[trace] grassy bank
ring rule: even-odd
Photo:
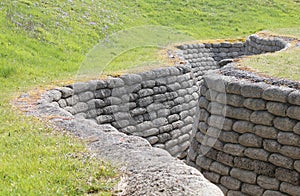
[[[274,53],[269,53],[248,58],[243,59],[241,65],[250,68],[255,71],[272,77],[281,78],[297,81],[300,81],[300,47],[296,47],[292,46],[291,48],[287,50]],[[282,35],[295,38],[300,40],[300,27],[295,27],[297,28],[292,28],[272,29],[271,32],[276,35]],[[297,43],[292,43],[293,46]]]
[[[17,111],[13,110],[9,103],[13,98],[31,89],[51,84],[60,85],[76,78],[76,73],[89,50],[102,39],[119,30],[141,25],[164,25],[183,31],[197,39],[228,38],[243,37],[263,29],[288,28],[300,25],[299,14],[300,6],[298,1],[282,1],[278,0],[268,1],[247,1],[243,0],[227,1],[218,0],[214,1],[205,0],[189,1],[175,0],[167,2],[157,1],[144,1],[140,0],[132,1],[87,0],[79,1],[55,0],[51,1],[33,0],[21,0],[15,1],[5,0],[0,2],[0,121],[0,195],[57,195],[68,194],[75,195],[93,192],[110,194],[113,179],[115,175],[114,170],[105,164],[98,161],[86,161],[84,145],[76,139],[61,133],[57,133],[40,122]],[[117,58],[115,62],[116,67],[120,67],[125,60],[128,67],[148,61],[157,50],[148,49],[143,52],[133,50]],[[145,59],[141,58],[136,63],[136,57],[146,55]]]

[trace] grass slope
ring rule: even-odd
[[[79,67],[88,51],[102,39],[113,32],[138,25],[163,25],[184,31],[198,39],[234,37],[242,37],[263,29],[286,28],[300,26],[299,14],[300,6],[299,0],[261,0],[248,1],[244,0],[225,1],[219,0],[192,0],[188,1],[176,0],[166,2],[155,0],[144,1],[140,0],[131,1],[89,0],[53,0],[49,1],[39,0],[5,0],[0,2],[0,119],[0,195],[17,194],[33,195],[82,194],[94,191],[104,192],[110,191],[111,183],[102,184],[103,180],[107,181],[107,177],[114,178],[113,169],[102,169],[108,167],[94,161],[88,163],[83,156],[67,156],[71,154],[77,155],[85,151],[80,141],[60,133],[56,133],[41,123],[14,110],[9,104],[10,100],[21,93],[36,87],[52,84],[60,85],[74,78]],[[129,68],[132,56],[141,55],[135,50],[131,50],[132,54],[124,54],[116,60],[117,67],[122,66],[123,60],[127,59]],[[95,179],[93,184],[89,179]]]
[[[270,53],[256,56],[252,56],[248,58],[244,58],[241,63],[241,66],[250,68],[254,71],[265,75],[272,76],[278,78],[283,78],[292,80],[296,81],[300,81],[300,49],[299,47],[294,49],[285,51],[281,51],[276,53]]]
[[[151,23],[173,27],[179,29],[184,30],[193,35],[196,39],[211,38],[224,38],[245,36],[260,30],[274,28],[299,26],[299,16],[300,2],[297,0],[296,1],[288,0],[283,1],[279,0],[254,0],[250,1],[240,0],[233,0],[225,1],[217,0],[213,1],[209,0],[188,0],[181,1],[177,0],[167,1],[149,0],[147,1],[141,0],[140,0],[126,2],[127,5],[134,7],[139,11],[141,11],[142,16],[147,19]]]
[[[274,53],[269,53],[261,55],[257,55],[245,58],[241,61],[241,66],[251,68],[252,70],[265,75],[274,77],[278,78],[282,78],[296,81],[300,81],[300,48],[296,46],[297,41],[291,42],[291,47],[287,50],[281,51]],[[276,35],[291,37],[295,38],[300,40],[300,27],[293,28],[287,28],[271,29],[271,32],[266,32]]]

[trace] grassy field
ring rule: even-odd
[[[189,1],[175,0],[166,2],[154,0],[145,1],[139,0],[131,1],[87,0],[83,1],[69,0],[53,0],[49,1],[37,0],[2,0],[0,6],[0,128],[0,195],[75,195],[93,192],[100,194],[110,194],[116,174],[113,168],[106,164],[89,158],[83,143],[77,139],[62,133],[58,133],[49,128],[44,124],[11,108],[10,101],[21,94],[35,88],[39,88],[50,85],[61,85],[75,79],[77,72],[88,53],[100,40],[108,38],[110,34],[119,30],[141,25],[163,25],[179,30],[197,39],[230,38],[239,38],[264,29],[290,28],[300,26],[299,14],[300,4],[299,0],[255,0],[251,1],[241,0],[227,1],[193,0]],[[126,69],[152,59],[157,50],[150,47],[141,51],[133,49],[116,58],[107,71]]]

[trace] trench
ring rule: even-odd
[[[80,122],[87,122],[80,126],[88,131],[93,129],[88,125],[99,126],[109,131],[115,130],[129,136],[137,136],[144,139],[148,142],[135,141],[144,143],[140,146],[147,146],[147,142],[153,147],[165,150],[173,157],[183,160],[189,165],[199,170],[209,180],[220,188],[224,194],[229,195],[241,194],[270,195],[276,193],[289,194],[293,195],[299,190],[299,154],[290,152],[299,152],[299,117],[300,93],[296,88],[279,87],[261,82],[245,81],[240,83],[241,79],[225,73],[239,73],[234,68],[226,66],[234,63],[235,59],[245,56],[279,51],[289,46],[289,42],[277,37],[267,38],[256,35],[250,35],[245,42],[232,42],[188,44],[178,46],[178,50],[173,52],[186,63],[134,74],[126,74],[119,77],[102,80],[93,80],[86,82],[80,82],[48,91],[43,97],[39,109],[44,114],[58,110],[62,114],[73,118]],[[149,176],[148,167],[162,165],[166,166],[166,162],[172,162],[169,156],[168,161],[163,159],[154,161],[154,166],[144,165],[138,169],[139,173],[146,171]],[[118,150],[112,159],[129,164],[130,160]],[[180,176],[185,188],[191,186],[187,179]],[[176,168],[183,167],[182,172],[190,169],[182,162]],[[138,179],[135,175],[131,175],[131,183],[137,183]],[[97,145],[93,142],[91,146],[99,150],[99,139]],[[101,156],[110,157],[108,152],[100,152]],[[209,184],[210,190],[218,191],[215,186]],[[285,113],[280,113],[280,106],[286,109]],[[81,130],[79,135],[91,136]],[[190,195],[198,195],[190,188]],[[130,137],[129,143],[134,143],[134,137]],[[133,190],[127,190],[127,194],[134,194]],[[105,140],[116,142],[114,137]],[[162,186],[170,187],[165,180]],[[167,174],[174,173],[179,176],[176,172],[168,170]],[[143,178],[149,184],[153,183],[153,179],[149,181]],[[202,183],[201,188],[209,193]],[[140,163],[135,164],[127,167],[132,168]],[[288,123],[289,127],[281,126]],[[268,182],[275,184],[270,187]],[[192,187],[199,192],[199,188]],[[283,165],[282,160],[288,163]],[[174,189],[172,193],[178,193]],[[275,149],[274,145],[280,146]],[[157,159],[153,157],[148,159]]]

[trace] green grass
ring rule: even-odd
[[[85,148],[84,144],[74,137],[54,131],[47,127],[37,120],[29,117],[25,117],[17,111],[13,112],[10,107],[5,106],[1,103],[1,114],[0,119],[1,123],[0,144],[0,195],[75,195],[95,192],[104,195],[110,195],[112,188],[117,181],[117,172],[108,164],[95,159],[91,155]]]
[[[259,73],[270,76],[278,78],[283,78],[292,80],[296,81],[300,81],[300,47],[295,49],[280,52],[261,55],[257,56],[253,56],[249,58],[246,58],[242,60],[242,66],[248,67]]]
[[[256,56],[252,56],[248,58],[243,59],[241,65],[245,67],[248,67],[259,73],[269,76],[279,78],[283,78],[292,80],[296,81],[300,81],[300,47],[294,47],[287,50],[274,53],[269,53],[261,55]],[[293,28],[286,28],[272,29],[268,32],[275,34],[292,37],[300,39],[300,27]]]
[[[150,0],[146,1],[140,0],[133,1],[128,1],[125,3],[139,11],[141,11],[142,17],[147,18],[148,22],[156,24],[168,26],[188,32],[197,39],[210,38],[222,38],[246,36],[260,30],[274,28],[285,28],[299,26],[299,16],[300,2],[297,0],[296,1],[288,0],[283,1],[279,0],[254,0],[250,1],[240,0],[233,0],[225,1],[217,0],[213,1],[209,0],[199,0],[181,1],[177,0],[167,1]]]
[[[293,28],[283,28],[275,29],[271,29],[271,31],[277,34],[282,35],[293,37],[296,37],[294,38],[300,39],[300,27],[297,27]]]
[[[112,74],[118,72],[124,73],[129,72],[130,72],[130,70],[138,69],[141,67],[150,67],[162,65],[164,63],[163,60],[158,59],[160,48],[153,46],[151,47],[138,47],[127,51],[118,56],[111,62],[107,65],[106,69],[103,70],[104,74]]]
[[[0,166],[0,183],[1,187],[0,192],[1,195],[57,195],[74,195],[88,193],[98,193],[104,195],[109,195],[112,187],[117,181],[112,179],[117,176],[112,168],[106,164],[100,162],[91,157],[86,151],[83,145],[73,138],[69,136],[56,133],[50,130],[38,130],[43,126],[28,125],[27,122],[24,126],[19,128],[15,126],[12,130],[0,135],[1,142],[0,145],[1,151],[0,155],[1,159]],[[111,178],[111,183],[107,180]]]
[[[116,171],[106,163],[88,157],[85,147],[79,140],[60,133],[56,133],[42,124],[33,119],[13,110],[9,104],[10,100],[19,94],[37,86],[42,86],[54,82],[59,85],[63,79],[67,80],[72,79],[89,48],[108,33],[112,31],[109,26],[116,20],[114,15],[109,14],[109,9],[97,3],[93,5],[91,1],[70,4],[66,1],[53,1],[46,3],[42,1],[13,1],[7,0],[0,2],[0,115],[0,195],[80,195],[92,192],[105,195],[111,195],[111,190],[116,181]],[[104,24],[91,25],[95,18]],[[107,24],[108,29],[101,29]],[[81,16],[90,15],[86,18]]]
[[[100,40],[110,38],[108,35],[119,30],[141,25],[162,25],[182,31],[196,39],[231,38],[239,38],[264,29],[290,28],[300,26],[299,14],[300,6],[299,1],[285,0],[257,0],[253,1],[239,0],[224,1],[220,0],[192,0],[188,1],[176,0],[166,2],[155,0],[118,1],[102,0],[69,1],[65,0],[2,0],[0,4],[0,136],[0,195],[72,195],[85,194],[94,189],[104,193],[110,190],[114,176],[113,169],[104,164],[107,169],[101,170],[103,163],[95,161],[85,162],[86,158],[79,155],[85,151],[81,142],[76,139],[54,131],[33,119],[12,109],[9,103],[15,96],[34,88],[51,84],[62,85],[77,77],[78,72],[94,45],[98,44]],[[115,60],[109,64],[106,71],[113,71],[119,69],[128,69],[152,60],[156,52],[155,48],[147,47],[138,53],[134,48],[143,46],[131,46],[132,41],[127,43],[117,56],[113,56]],[[95,183],[90,183],[91,176],[95,179]],[[67,156],[74,153],[79,156]],[[142,55],[146,57],[137,58]]]
[[[113,34],[109,37],[109,41],[102,41],[90,50],[77,72],[76,77],[81,79],[86,77],[97,76],[118,71],[127,71],[141,67],[157,67],[162,65],[162,58],[157,58],[161,50],[167,48],[170,44],[186,41],[191,41],[195,39],[185,33],[172,28],[162,26],[150,25],[145,25],[126,29]]]

